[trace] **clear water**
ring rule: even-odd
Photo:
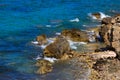
[[[42,53],[41,49],[31,44],[31,41],[33,41],[37,35],[44,34],[45,34],[49,37],[51,37],[55,36],[55,33],[58,32],[62,31],[64,29],[73,28],[86,29],[85,25],[92,27],[96,26],[99,22],[91,20],[88,16],[88,13],[97,12],[102,12],[108,15],[114,15],[115,13],[119,13],[120,9],[119,0],[69,0],[0,0],[0,80],[63,80],[67,80],[67,76],[63,76],[64,71],[60,73],[53,72],[46,75],[39,75],[35,74],[36,68],[34,65],[35,63],[35,59],[34,59],[37,55]],[[79,18],[80,22],[69,22],[69,20],[74,19]],[[61,68],[58,68],[58,71],[61,71]],[[49,27],[45,26],[47,25],[51,25]],[[71,75],[69,74],[65,73],[67,74],[65,75]]]

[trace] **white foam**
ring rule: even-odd
[[[58,59],[54,58],[44,57],[44,60],[47,60],[53,63]]]
[[[36,60],[43,59],[49,61],[53,63],[57,60],[59,59],[53,58],[46,57],[42,58],[39,54],[35,59]]]
[[[98,20],[102,20],[104,18],[109,17],[111,17],[101,12],[99,12],[100,14],[100,19]],[[97,20],[97,18],[96,17],[91,14],[93,13],[88,13],[88,16],[92,18],[93,19]]]
[[[85,44],[88,44],[84,42],[76,42],[69,40],[68,41],[70,45],[71,49],[75,49],[76,51],[77,47],[77,46]]]
[[[32,41],[30,42],[37,45],[38,43],[38,41]]]
[[[43,49],[47,48],[45,47],[47,46],[51,43],[55,42],[54,41],[54,38],[48,38],[47,41],[49,43],[46,44],[38,45],[38,41],[32,41],[31,43],[35,44],[36,45],[37,45]]]
[[[106,17],[110,17],[110,16],[103,14],[105,13],[99,12],[101,16],[101,20],[102,19]]]
[[[79,22],[80,21],[79,18],[76,18],[68,21],[72,22]]]
[[[61,33],[57,33],[59,32],[55,33],[57,35],[61,35]]]
[[[35,59],[36,60],[42,59],[42,56],[41,58],[39,54]]]
[[[46,27],[51,27],[51,25],[46,25]]]

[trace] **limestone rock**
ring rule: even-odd
[[[68,30],[63,30],[61,33],[61,35],[66,37],[66,38],[71,40],[74,41],[87,42],[89,41],[88,37],[87,32],[76,29],[72,29],[70,30],[66,29]]]
[[[52,68],[52,63],[46,60],[41,60],[43,59],[39,60],[36,62],[36,66],[40,68],[37,70],[37,74],[45,74],[52,71],[53,67]]]
[[[37,40],[39,45],[40,45],[48,43],[47,42],[46,34],[45,36],[44,34],[36,37],[36,42]]]
[[[111,21],[109,22],[111,23],[105,24],[104,24],[101,26],[100,35],[101,36],[103,40],[109,48],[113,48],[117,53],[117,54],[120,59],[120,16],[117,15],[117,16],[112,17]]]
[[[111,22],[111,23],[115,24],[113,23],[120,23],[120,14],[116,14],[118,15],[113,16]]]
[[[112,19],[111,17],[105,17],[107,18],[103,18],[101,22],[103,24],[110,24]]]
[[[69,52],[70,51],[70,47],[69,43],[65,38],[61,37],[57,37],[55,41],[47,46],[44,50],[44,51],[43,55],[48,57],[61,58],[64,54],[65,53]]]
[[[99,13],[92,13],[92,17],[93,15],[96,19],[100,19],[101,18],[101,14]]]

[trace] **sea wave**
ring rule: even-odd
[[[71,22],[79,22],[80,21],[79,18],[75,18],[75,19],[68,20]]]
[[[37,45],[41,47],[41,49],[45,49],[47,45],[48,46],[51,42],[52,44],[54,42],[54,38],[48,38],[47,40],[47,44],[38,45],[38,41],[33,41],[30,43]]]
[[[77,42],[69,40],[67,41],[69,42],[71,49],[77,50],[75,49],[77,49],[79,45],[88,44],[85,42]]]
[[[53,63],[59,59],[47,57],[42,57],[39,55],[34,59],[36,60],[40,60],[41,59],[49,61],[52,63]]]
[[[76,50],[77,48],[77,46],[84,44],[88,44],[85,42],[77,42],[70,40],[68,40],[69,44],[71,48],[72,49]],[[54,42],[55,38],[49,38],[47,39],[48,43],[43,45],[38,45],[38,43],[39,42],[35,41],[30,42],[32,43],[39,46],[40,47],[42,48],[40,49],[45,49],[48,45]]]
[[[100,15],[100,19],[99,20],[102,20],[104,18],[109,17],[111,16],[107,15],[102,12],[98,12]],[[93,19],[98,20],[95,16],[92,15],[92,13],[88,13],[88,16],[92,18]]]

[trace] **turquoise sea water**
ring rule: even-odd
[[[37,35],[44,34],[45,34],[49,37],[54,37],[56,32],[60,32],[64,29],[72,28],[85,29],[86,29],[86,26],[91,27],[93,27],[99,24],[99,22],[92,20],[88,17],[88,13],[101,12],[111,16],[115,14],[120,12],[120,4],[119,6],[120,1],[118,0],[67,0],[0,0],[0,80],[70,80],[68,77],[64,76],[64,74],[60,73],[55,73],[58,71],[53,71],[52,73],[45,75],[39,75],[35,74],[36,68],[34,65],[36,56],[42,53],[41,49],[31,44],[31,41],[33,41]],[[68,20],[74,19],[79,18],[80,22],[71,22]],[[82,25],[87,25],[85,26]],[[70,79],[73,80],[72,78]]]

